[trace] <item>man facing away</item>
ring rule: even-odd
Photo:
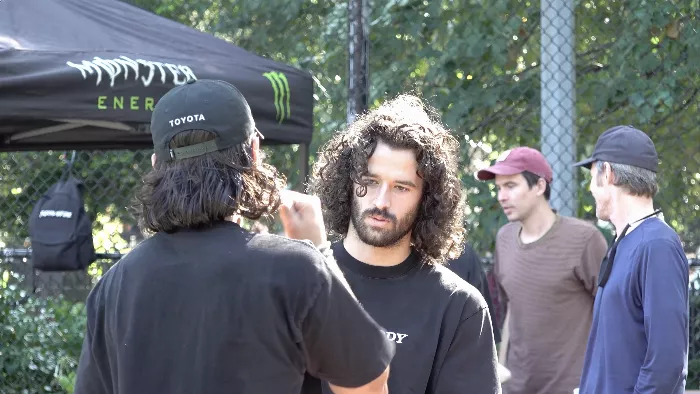
[[[488,279],[479,255],[472,246],[465,242],[463,253],[455,259],[450,260],[444,265],[455,273],[461,278],[476,288],[483,296],[487,304],[492,320],[494,339],[495,344],[498,345],[501,341],[501,335],[499,325],[495,322],[496,318],[495,310],[492,299]]]
[[[402,95],[361,116],[344,131],[337,134],[322,148],[313,172],[312,192],[320,198],[329,230],[342,239],[331,247],[335,258],[359,301],[384,329],[387,337],[396,343],[396,356],[392,362],[388,388],[394,393],[456,393],[487,394],[500,393],[496,364],[496,356],[491,320],[486,302],[478,291],[442,265],[448,256],[460,254],[463,240],[463,208],[462,187],[457,176],[458,141],[427,113],[421,100],[413,96]],[[312,383],[307,382],[307,392],[314,392]]]
[[[507,309],[508,341],[500,346],[507,346],[505,364],[512,376],[503,386],[505,394],[571,394],[579,382],[591,322],[594,297],[599,269],[607,247],[604,237],[596,227],[582,220],[559,215],[550,207],[549,200],[553,176],[551,167],[540,152],[528,147],[518,147],[503,153],[494,165],[477,173],[479,180],[495,180],[499,202],[510,222],[501,228],[497,235],[493,269]]]
[[[602,267],[594,314],[580,387],[580,394],[684,394],[687,374],[689,335],[689,265],[680,240],[675,231],[657,216],[661,211],[654,209],[653,198],[658,190],[656,175],[658,168],[658,156],[652,140],[643,132],[631,126],[616,126],[606,131],[599,137],[591,157],[576,164],[591,170],[590,190],[595,200],[597,217],[614,225],[617,236]]]
[[[115,264],[99,281],[87,299],[87,329],[77,374],[75,394],[192,393],[299,393],[305,372],[329,381],[334,393],[386,393],[387,374],[394,347],[358,303],[337,271],[312,244],[271,235],[254,235],[243,230],[234,219],[241,216],[254,220],[279,208],[282,180],[274,169],[260,161],[259,136],[247,102],[235,87],[222,81],[198,80],[173,88],[157,103],[152,116],[151,129],[155,151],[152,157],[153,170],[145,175],[138,199],[142,225],[153,234]],[[308,239],[322,247],[326,241],[319,201],[285,201],[286,210],[303,211],[303,215],[285,223],[293,229],[304,228]]]

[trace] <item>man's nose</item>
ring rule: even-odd
[[[500,203],[507,201],[508,197],[508,193],[504,190],[502,189],[500,189],[497,194],[497,198]]]
[[[388,209],[390,206],[390,189],[388,184],[382,184],[378,190],[374,202],[375,207],[379,209]]]

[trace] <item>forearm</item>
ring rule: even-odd
[[[647,288],[648,293],[654,294],[654,297],[648,296],[644,306],[644,314],[646,341],[646,349],[644,362],[640,370],[635,388],[635,393],[658,394],[680,393],[677,388],[683,384],[683,379],[687,366],[688,344],[688,315],[687,304],[682,296],[674,297],[673,293],[680,292],[672,288],[662,289],[657,289],[653,293]],[[663,296],[664,300],[657,300]]]
[[[644,329],[646,337],[646,355],[635,386],[635,393],[657,393],[661,394],[680,393],[687,366],[689,336],[688,285],[687,263],[683,260],[681,248],[665,240],[659,240],[646,246],[642,252],[642,261],[637,274],[644,316]]]
[[[328,384],[334,394],[388,394],[388,380],[389,372],[390,368],[388,366],[385,371],[381,375],[371,382],[367,384],[360,387],[354,388],[347,388]]]
[[[685,373],[687,366],[687,348],[683,338],[672,338],[668,337],[662,342],[649,343],[648,355],[646,360],[640,371],[635,388],[634,394],[666,394],[680,392],[679,389],[683,385]]]

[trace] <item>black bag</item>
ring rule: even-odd
[[[48,190],[35,205],[31,214],[29,222],[29,233],[32,251],[32,264],[34,268],[44,271],[67,271],[82,270],[89,266],[96,258],[92,235],[92,223],[84,208],[83,191],[83,182],[75,178],[70,173],[72,160],[61,179]]]

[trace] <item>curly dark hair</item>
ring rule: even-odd
[[[156,161],[154,168],[143,177],[143,184],[136,196],[135,207],[139,215],[139,224],[145,232],[173,232],[182,228],[202,228],[236,214],[253,220],[274,213],[280,205],[279,191],[285,186],[286,180],[275,168],[261,162],[253,163],[252,146],[248,141],[240,145],[195,157],[173,162]],[[175,148],[192,145],[214,139],[215,134],[202,130],[192,130],[179,133],[171,140],[170,147]]]
[[[366,195],[367,189],[362,177],[367,174],[368,161],[379,141],[393,148],[410,149],[415,152],[418,163],[418,175],[424,180],[424,190],[417,216],[412,228],[411,244],[425,263],[441,264],[460,255],[464,245],[464,204],[463,193],[457,165],[459,142],[440,122],[434,110],[423,103],[421,99],[412,95],[401,95],[358,117],[345,131],[337,133],[321,149],[313,169],[313,178],[310,186],[311,192],[319,197],[323,206],[326,225],[332,236],[341,237],[346,236],[351,218],[352,194],[356,184],[361,185],[357,190],[357,197]]]

